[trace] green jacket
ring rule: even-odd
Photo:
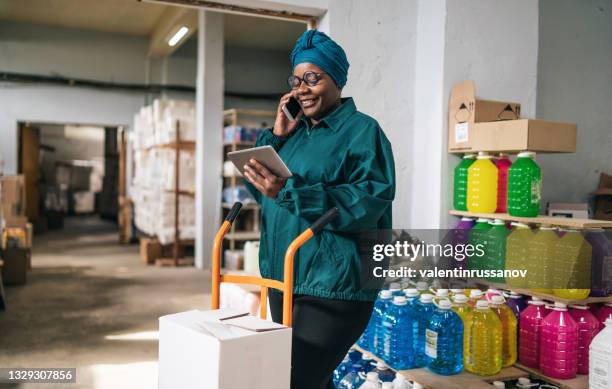
[[[374,301],[377,291],[362,289],[360,285],[361,271],[361,258],[358,251],[358,238],[360,232],[376,229],[391,229],[392,203],[395,193],[395,177],[393,156],[390,143],[374,118],[357,111],[352,98],[342,99],[342,105],[312,128],[304,117],[289,137],[276,137],[269,128],[258,136],[256,146],[272,145],[293,174],[274,200],[264,196],[247,182],[247,187],[262,208],[261,238],[259,259],[261,275],[266,278],[283,279],[285,251],[293,239],[326,211],[335,206],[339,208],[339,216],[299,249],[295,257],[294,282],[294,293],[332,299]]]

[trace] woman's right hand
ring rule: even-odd
[[[299,121],[303,114],[302,110],[297,114],[296,120],[290,121],[285,114],[282,109],[284,105],[288,103],[290,98],[294,95],[294,92],[289,92],[281,97],[279,104],[277,108],[277,113],[273,130],[273,134],[277,136],[284,137],[289,135],[296,128]]]

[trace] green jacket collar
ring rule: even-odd
[[[356,107],[353,98],[349,97],[347,98],[341,98],[341,105],[332,112],[325,117],[319,122],[319,127],[323,122],[329,128],[336,132],[341,126],[350,116],[356,112]],[[303,121],[307,129],[312,129],[309,124],[307,117],[302,117],[302,121]]]

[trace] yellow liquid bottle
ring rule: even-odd
[[[563,236],[559,239],[555,249],[554,259],[555,257],[553,279],[555,288],[552,292],[559,297],[569,299],[583,299],[588,297],[590,290],[584,286],[591,286],[591,273],[592,247],[586,240],[581,233],[575,230],[565,230]]]
[[[527,286],[535,292],[551,294],[552,292],[553,281],[552,279],[555,263],[555,251],[559,238],[554,228],[544,225],[537,230],[532,239],[529,248],[529,252],[528,256],[530,260],[530,266],[528,270],[527,282]]]
[[[460,317],[465,326],[466,321],[469,314],[471,313],[472,309],[468,304],[469,299],[465,295],[461,294],[457,294],[452,297],[453,303],[452,310],[457,313]]]
[[[518,277],[514,278],[510,277],[506,279],[506,283],[512,287],[521,288],[526,288],[529,275],[530,262],[529,259],[529,247],[533,234],[530,229],[529,226],[523,223],[512,223],[514,229],[508,236],[506,243],[506,257],[505,266],[506,270],[527,270],[528,272],[526,278]]]
[[[467,209],[471,212],[494,213],[497,207],[498,177],[498,169],[492,161],[491,156],[483,152],[479,152],[477,159],[468,169],[467,196]]]
[[[464,366],[466,370],[472,373],[485,376],[497,374],[502,369],[502,340],[503,334],[501,321],[495,312],[489,308],[489,303],[485,300],[479,300],[474,310],[468,314],[464,329]]]
[[[502,326],[502,366],[505,367],[511,366],[516,362],[518,353],[517,352],[517,321],[516,317],[510,308],[505,304],[505,300],[503,296],[493,296],[490,303],[491,310],[495,312],[500,319]]]

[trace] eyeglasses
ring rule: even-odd
[[[302,79],[298,76],[292,75],[288,76],[287,81],[288,85],[291,89],[295,89],[299,88],[303,81],[307,85],[312,87],[317,85],[321,79],[321,76],[327,73],[317,73],[312,71],[308,71],[303,74]]]

